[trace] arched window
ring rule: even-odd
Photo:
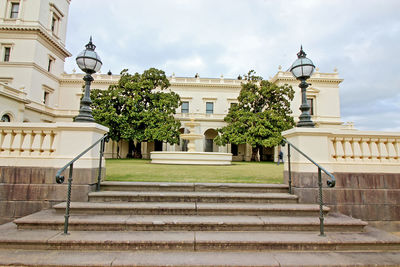
[[[2,114],[1,121],[2,122],[10,122],[11,120],[11,119],[10,115],[6,114],[4,114],[3,116]]]

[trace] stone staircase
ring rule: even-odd
[[[319,206],[315,204],[298,204],[297,196],[288,194],[287,185],[246,184],[140,183],[124,182],[103,182],[102,191],[89,193],[89,202],[71,202],[70,235],[63,235],[65,203],[57,204],[50,210],[46,210],[18,219],[11,223],[0,226],[0,265],[93,266],[361,266],[367,265],[380,266],[400,266],[400,238],[385,232],[367,226],[365,222],[339,214],[331,214],[328,207],[324,207],[326,237],[319,236]]]

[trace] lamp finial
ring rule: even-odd
[[[90,39],[88,45],[87,43],[85,47],[89,50],[90,50],[94,51],[96,47],[92,42],[92,36],[90,36]]]
[[[305,58],[306,56],[306,54],[303,50],[302,46],[301,44],[301,48],[299,52],[300,53],[297,53],[298,58]]]

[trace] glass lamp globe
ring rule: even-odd
[[[79,53],[76,59],[76,62],[79,67],[82,71],[86,73],[91,74],[95,73],[99,71],[102,65],[102,62],[100,58],[96,52],[94,51],[96,47],[92,42],[92,37],[90,37],[90,39],[89,43],[85,46],[87,48],[80,53]]]
[[[306,58],[306,54],[301,47],[301,51],[297,54],[298,58],[292,65],[290,68],[290,71],[296,79],[307,79],[311,76],[314,71],[315,67],[313,63],[310,59]]]

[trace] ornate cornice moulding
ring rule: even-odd
[[[55,39],[51,36],[43,29],[39,26],[35,26],[17,25],[1,25],[0,27],[0,31],[4,30],[9,32],[10,31],[32,32],[37,32],[48,41],[52,44],[62,53],[64,57],[69,57],[73,55],[64,47],[54,40]]]

